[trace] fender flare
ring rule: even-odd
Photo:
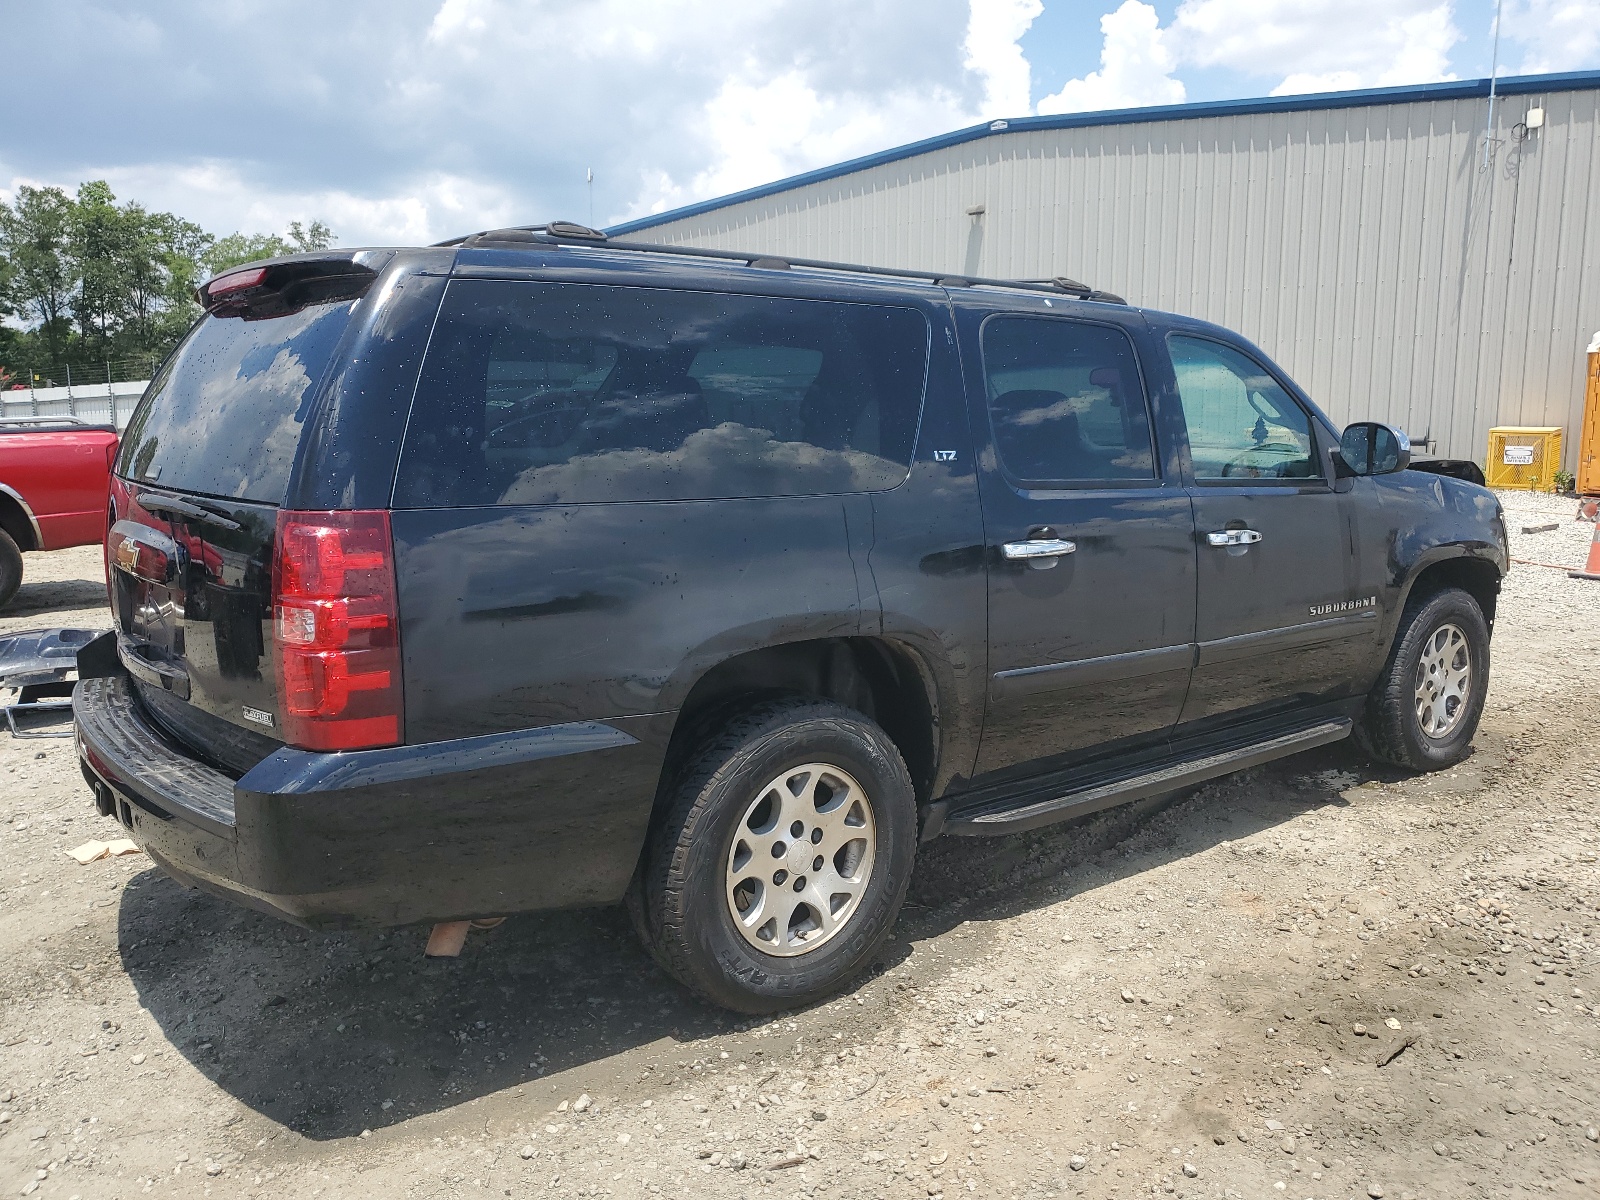
[[[1493,554],[1482,552],[1470,542],[1447,542],[1437,544],[1423,551],[1407,569],[1399,588],[1399,594],[1392,621],[1385,633],[1384,645],[1386,649],[1390,646],[1400,621],[1418,580],[1430,568],[1446,562],[1470,562],[1484,564],[1495,571],[1497,594],[1506,573]]]
[[[830,640],[878,642],[885,653],[905,659],[915,679],[907,680],[922,691],[928,709],[932,778],[926,781],[934,796],[943,792],[954,777],[970,773],[980,724],[970,719],[966,723],[952,718],[962,710],[960,687],[949,671],[941,671],[924,646],[902,632],[841,628],[842,622],[823,620],[814,625],[787,624],[782,636],[773,636],[763,622],[731,630],[695,648],[664,683],[659,694],[662,701],[656,733],[665,743],[676,740],[688,701],[702,680],[719,668],[748,654]]]

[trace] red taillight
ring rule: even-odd
[[[276,533],[273,619],[282,735],[289,744],[313,750],[347,750],[399,744],[403,717],[397,596],[389,516],[386,511],[279,512]]]

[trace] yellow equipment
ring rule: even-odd
[[[1489,431],[1486,465],[1486,482],[1490,488],[1523,489],[1533,491],[1548,491],[1552,487],[1555,473],[1561,469],[1562,455],[1562,430],[1558,427],[1496,427]]]

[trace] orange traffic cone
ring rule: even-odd
[[[1585,568],[1580,571],[1570,571],[1568,577],[1600,581],[1600,525],[1597,525],[1595,533],[1591,543]]]

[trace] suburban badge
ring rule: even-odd
[[[1319,605],[1311,605],[1309,611],[1312,616],[1317,617],[1376,607],[1376,596],[1368,598],[1335,602]]]

